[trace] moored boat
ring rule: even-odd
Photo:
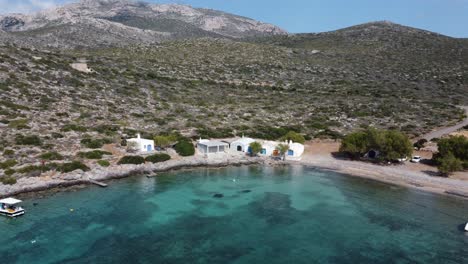
[[[9,198],[1,199],[0,202],[0,214],[5,216],[14,217],[22,215],[26,212],[25,211],[21,206],[17,206],[23,201],[13,198]]]

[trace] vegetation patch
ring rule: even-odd
[[[79,157],[89,159],[103,159],[101,158],[105,155],[112,155],[112,153],[104,151],[98,150],[92,150],[94,151],[84,152],[79,152],[78,155]]]
[[[40,158],[44,160],[63,160],[63,156],[59,153],[54,151],[55,152],[48,152],[40,155]]]
[[[456,171],[460,171],[468,168],[468,138],[461,136],[451,136],[451,137],[438,140],[438,153],[434,155],[433,159],[438,166],[440,172],[445,175],[448,175]]]
[[[156,163],[167,161],[171,159],[170,155],[163,153],[161,154],[156,154],[149,156],[145,158],[145,161],[149,162]]]
[[[16,134],[15,140],[16,144],[21,145],[31,145],[38,146],[42,145],[42,141],[40,137],[36,135],[24,135],[18,134],[17,136]]]
[[[195,150],[194,146],[191,141],[184,139],[182,140],[181,140],[176,144],[174,148],[179,155],[184,156],[192,156],[195,154]]]
[[[369,128],[366,130],[352,133],[343,138],[340,148],[340,152],[347,153],[351,158],[359,159],[363,157],[371,151],[379,153],[375,158],[380,161],[396,161],[402,158],[411,156],[412,152],[412,145],[408,137],[404,134],[398,131],[390,130],[380,130]]]
[[[145,163],[145,158],[144,158],[140,156],[124,156],[119,160],[118,164],[134,164],[136,165]]]
[[[110,162],[106,160],[98,160],[97,163],[99,165],[102,167],[108,167],[110,166]]]
[[[71,162],[65,163],[60,166],[60,170],[65,173],[71,172],[76,170],[89,171],[90,169],[90,168],[86,166],[86,165],[79,161],[73,161]]]

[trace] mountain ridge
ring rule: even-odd
[[[103,0],[95,1],[84,0],[29,14],[9,14],[0,16],[0,29],[13,35],[17,35],[19,42],[43,45],[47,46],[46,39],[50,40],[48,46],[70,48],[76,46],[92,47],[96,46],[129,45],[140,43],[149,44],[174,39],[200,37],[220,37],[236,39],[248,36],[287,34],[287,32],[276,26],[248,18],[210,9],[196,8],[187,5],[171,4],[152,4],[140,1],[118,0]],[[94,34],[91,39],[86,34],[90,28]],[[70,39],[68,32],[74,32],[77,43],[74,38]],[[80,36],[94,41],[87,41],[79,40]],[[118,37],[122,38],[119,42]]]

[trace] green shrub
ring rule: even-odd
[[[304,136],[298,133],[293,131],[289,131],[286,135],[281,138],[282,141],[288,140],[286,141],[292,140],[290,141],[296,142],[302,144],[306,143],[305,142],[305,140]]]
[[[463,170],[463,165],[462,161],[455,157],[452,153],[448,153],[448,155],[446,155],[439,159],[439,164],[438,168],[441,173],[445,175],[448,175],[454,172]]]
[[[175,149],[178,154],[182,156],[192,156],[195,154],[195,150],[194,146],[190,141],[186,140],[181,140],[183,141],[179,141],[175,146]]]
[[[5,149],[3,153],[4,156],[9,156],[14,155],[15,151],[14,153],[14,150],[9,149]]]
[[[366,130],[352,133],[346,136],[343,140],[340,147],[340,152],[346,153],[354,158],[359,158],[371,150],[375,150],[380,152],[379,158],[380,160],[391,161],[397,160],[403,157],[411,156],[412,152],[412,145],[408,137],[401,132],[390,130],[379,130],[371,128]]]
[[[83,152],[78,153],[78,156],[82,158],[91,159],[102,159],[103,155],[112,155],[112,153],[104,151],[97,150],[93,150],[95,151]]]
[[[13,177],[0,177],[0,182],[6,185],[12,185],[16,183],[17,182],[15,178]]]
[[[75,124],[67,124],[63,126],[61,130],[65,132],[73,131],[80,132],[86,132],[87,130],[87,128],[83,126]]]
[[[76,170],[80,169],[84,171],[89,171],[89,167],[79,161],[72,161],[74,162],[65,163],[60,166],[60,170],[65,173],[71,172]]]
[[[108,144],[112,143],[112,140],[108,139],[97,139],[85,138],[81,140],[81,144],[87,148],[93,149],[97,149],[102,147],[104,144]]]
[[[141,164],[145,163],[145,159],[143,157],[139,156],[124,156],[119,160],[118,164]]]
[[[103,167],[108,167],[110,166],[110,162],[106,160],[98,160],[97,163],[98,164]]]
[[[255,156],[259,153],[261,152],[262,148],[262,147],[261,143],[260,143],[256,141],[251,143],[250,142],[249,148],[250,146],[250,154],[254,156]]]
[[[171,159],[171,157],[167,154],[162,153],[164,154],[156,154],[149,156],[145,158],[145,161],[155,163],[167,161]]]
[[[57,152],[46,152],[48,153],[41,154],[40,157],[41,159],[46,160],[63,160],[63,156]]]
[[[16,171],[12,169],[8,168],[10,169],[5,170],[4,173],[5,175],[9,176],[13,175]]]
[[[17,165],[17,161],[12,159],[8,160],[7,160],[3,162],[0,162],[0,169],[7,169],[16,165]]]
[[[23,136],[25,135],[17,134],[15,140],[16,144],[21,145],[31,145],[38,146],[42,145],[42,142],[40,138],[36,135],[29,135]]]
[[[26,125],[28,124],[28,120],[26,119],[18,119],[16,120],[11,120],[8,125],[9,128],[20,129],[25,129],[30,128]]]

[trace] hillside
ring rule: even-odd
[[[23,45],[59,48],[88,47],[117,46],[125,46],[135,44],[152,44],[166,40],[205,37],[228,38],[237,38],[266,35],[285,34],[286,32],[275,26],[263,23],[247,18],[213,10],[194,8],[185,5],[169,4],[151,4],[139,1],[123,0],[83,0],[63,6],[38,12],[30,15],[14,14],[0,16],[0,29],[8,33],[9,41]]]
[[[16,15],[17,20],[2,20],[4,31],[0,31],[0,149],[5,153],[0,162],[13,158],[19,165],[39,164],[41,154],[52,151],[60,152],[66,160],[80,159],[77,153],[87,146],[80,141],[88,138],[99,139],[101,143],[119,143],[121,138],[140,132],[146,137],[176,131],[192,137],[227,137],[244,134],[256,138],[276,139],[289,130],[295,130],[309,137],[337,137],[366,126],[401,130],[414,137],[438,127],[453,123],[462,118],[463,112],[456,106],[468,104],[467,41],[444,36],[387,22],[370,23],[327,33],[265,36],[282,33],[262,24],[254,30],[243,27],[257,22],[215,11],[170,5],[152,5],[112,0],[84,6],[85,1],[30,16]],[[202,19],[221,16],[234,23],[234,27],[203,27],[194,20],[188,24],[185,12],[200,12]],[[100,11],[108,3],[115,7],[110,11]],[[157,17],[143,12],[159,12]],[[56,18],[51,14],[64,11]]]

